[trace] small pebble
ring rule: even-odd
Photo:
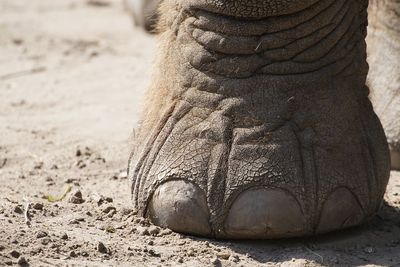
[[[18,259],[17,263],[21,266],[25,266],[29,264],[28,263],[26,259],[24,259],[26,258],[22,256]]]
[[[50,238],[46,237],[45,236],[42,240],[41,238],[41,243],[44,245],[46,245],[50,243],[51,242]]]
[[[159,257],[162,255],[160,253],[156,252],[152,249],[151,249],[149,250],[148,251],[149,255],[155,257]]]
[[[32,208],[36,210],[41,210],[39,211],[43,210],[43,206],[44,207],[42,203],[34,203],[32,206]]]
[[[221,261],[217,258],[213,258],[210,263],[213,265],[211,266],[216,266],[217,267],[221,266]]]
[[[160,232],[160,228],[155,226],[150,226],[148,231],[150,232],[148,233],[154,236],[158,235]]]
[[[101,242],[99,242],[97,246],[97,250],[101,253],[108,253],[108,250],[106,246]]]
[[[190,248],[187,252],[187,256],[191,257],[195,256],[195,253],[193,248]]]
[[[127,171],[123,171],[119,173],[118,178],[121,179],[127,179]]]
[[[221,252],[217,254],[217,257],[220,259],[228,260],[231,255],[230,254],[230,253],[225,252]]]
[[[75,204],[80,204],[84,202],[83,195],[82,197],[82,192],[78,189],[74,190],[71,194],[70,199],[69,197],[69,202]]]
[[[62,240],[68,240],[68,235],[65,233],[63,233],[63,235],[61,237]]]
[[[11,256],[15,258],[17,258],[21,255],[20,254],[18,251],[14,250],[13,249],[10,253]]]
[[[172,234],[172,230],[168,229],[163,229],[160,233],[159,235],[161,236],[168,235]]]
[[[150,235],[150,234],[147,228],[140,228],[139,230],[138,228],[139,235],[145,236],[146,234],[146,236]]]
[[[48,234],[47,233],[43,231],[39,231],[36,236],[38,238],[42,238],[47,236]]]
[[[236,262],[235,263],[239,262],[239,257],[236,255],[231,255],[228,260],[232,262]]]
[[[14,212],[19,214],[23,214],[23,210],[20,205],[18,205],[14,207]]]
[[[103,213],[108,213],[113,210],[117,210],[116,209],[113,205],[107,205],[103,210],[102,209]]]

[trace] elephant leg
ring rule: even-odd
[[[371,99],[374,105],[375,110],[380,118],[386,133],[391,153],[391,165],[393,169],[400,170],[400,2],[395,0],[386,0],[382,1],[374,0],[370,2],[369,12],[368,45],[368,59],[370,66],[370,70],[368,78],[368,82],[371,89]]]
[[[169,0],[162,6],[160,48],[156,70],[141,124],[137,132],[135,151],[129,162],[129,176],[131,180],[134,206],[142,216],[147,217],[156,224],[184,233],[219,238],[246,238],[259,239],[282,238],[323,233],[359,225],[374,216],[380,208],[390,173],[389,149],[382,127],[369,99],[369,90],[366,84],[367,71],[366,52],[367,0],[277,0],[255,1],[227,0]]]

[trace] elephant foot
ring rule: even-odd
[[[398,151],[392,150],[390,151],[391,157],[391,165],[392,169],[396,170],[400,170],[400,152]]]
[[[132,183],[133,205],[140,215],[148,217],[156,224],[178,232],[217,238],[250,239],[282,238],[318,234],[359,225],[376,214],[380,206],[390,173],[389,150],[384,132],[368,98],[368,88],[364,85],[368,67],[365,58],[365,44],[366,6],[358,1],[335,0],[321,1],[286,1],[284,6],[278,5],[283,1],[223,1],[222,5],[213,5],[216,1],[174,1],[166,1],[162,9],[171,11],[160,21],[164,24],[163,47],[158,68],[140,128],[137,132],[134,153],[130,159],[128,176]],[[246,10],[245,14],[235,14],[240,10]],[[237,2],[240,7],[229,6]]]

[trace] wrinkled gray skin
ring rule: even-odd
[[[371,97],[375,110],[380,118],[384,127],[391,151],[392,168],[400,170],[400,0],[374,0],[370,2],[369,12],[368,45],[368,61],[370,65],[370,70],[368,78],[368,83],[372,92]]]
[[[368,60],[370,64],[370,71],[368,77],[368,83],[371,90],[371,98],[376,112],[381,120],[386,133],[390,148],[392,169],[400,170],[400,68],[400,1],[392,0],[370,0],[368,36],[367,40],[368,46]],[[140,0],[142,5],[146,5],[154,9],[147,9],[147,18],[151,18],[144,23],[138,24],[139,26],[147,24],[147,28],[153,28],[158,19],[157,8],[161,0]],[[138,3],[139,0],[126,0],[129,1]],[[134,11],[133,15],[137,17]]]
[[[178,232],[218,238],[279,238],[319,234],[358,225],[375,215],[381,204],[390,173],[390,162],[388,146],[382,127],[371,105],[366,79],[368,68],[366,60],[367,0],[266,0],[262,1],[228,0],[165,0],[162,5],[160,21],[161,37],[161,51],[140,127],[137,132],[129,167],[134,204],[140,214],[151,219],[155,223]]]

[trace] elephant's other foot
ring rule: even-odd
[[[211,232],[209,224],[209,213],[205,196],[198,187],[188,182],[180,180],[176,180],[167,182],[159,186],[153,195],[148,207],[147,214],[154,224],[169,228],[174,231],[183,233],[206,236],[210,235]]]
[[[241,193],[232,206],[225,222],[225,232],[228,237],[239,238],[248,238],[255,239],[281,237],[283,236],[288,237],[298,235],[304,232],[305,222],[302,212],[298,203],[294,197],[283,190],[275,189],[251,189]]]
[[[390,155],[391,153],[391,165],[392,169],[396,170],[400,170],[400,151],[391,150]]]

